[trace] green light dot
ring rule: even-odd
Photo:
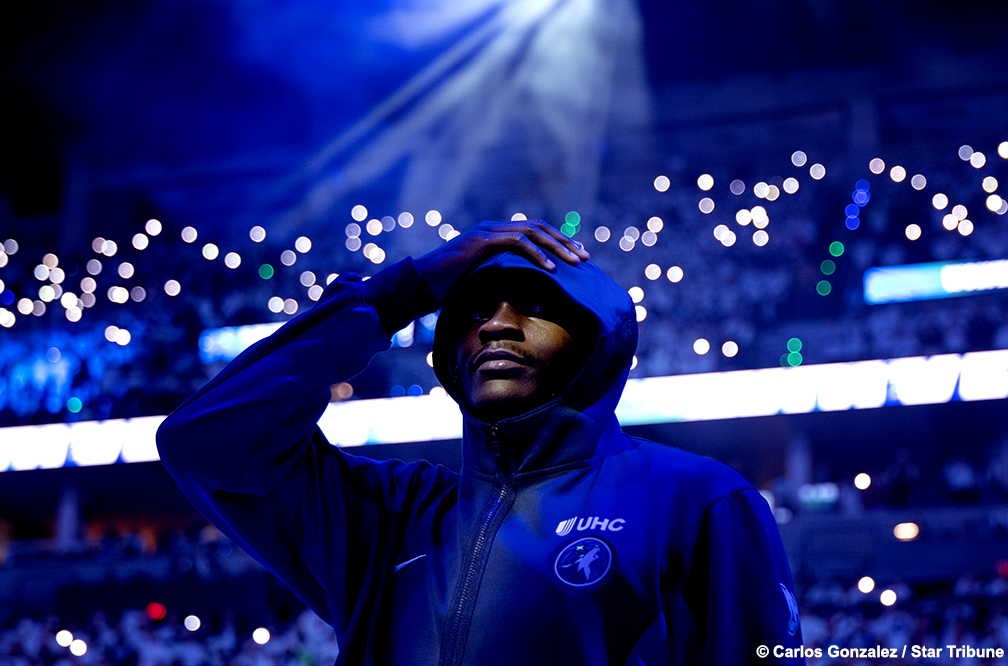
[[[787,348],[789,352],[799,352],[802,348],[802,343],[800,339],[796,338],[790,338],[787,343]]]
[[[274,276],[274,271],[273,267],[269,264],[262,264],[259,269],[259,274],[262,279],[267,280]]]
[[[579,213],[575,211],[569,211],[565,217],[565,221],[572,226],[579,225],[581,217]]]
[[[803,358],[801,354],[797,352],[793,352],[787,355],[787,361],[788,365],[793,367],[802,364]]]
[[[815,288],[820,295],[824,296],[828,295],[831,291],[831,284],[825,280],[820,280]]]
[[[568,237],[572,237],[576,233],[577,229],[571,224],[566,222],[561,225],[560,229],[561,233],[562,233]]]
[[[835,272],[836,268],[835,264],[832,260],[828,260],[823,261],[821,265],[821,270],[823,274],[827,275],[831,275]]]
[[[835,257],[839,257],[843,254],[844,250],[844,246],[842,242],[838,241],[835,241],[830,244],[829,249],[830,254]]]
[[[79,398],[75,397],[71,397],[67,403],[67,408],[70,412],[75,414],[80,412],[82,408],[82,402]]]

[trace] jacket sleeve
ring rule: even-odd
[[[318,304],[241,354],[217,376],[168,416],[156,433],[160,457],[184,494],[206,518],[285,581],[313,610],[339,630],[350,621],[366,578],[383,559],[393,509],[408,478],[431,475],[430,469],[398,462],[378,463],[342,453],[327,442],[315,424],[329,402],[331,385],[359,374],[374,354],[390,347],[390,330],[434,309],[436,304],[409,258],[362,283],[357,276],[341,277],[327,288]],[[384,313],[380,317],[371,301],[381,302]]]
[[[687,656],[688,662],[720,666],[747,664],[805,664],[804,657],[786,657],[786,649],[799,650],[802,642],[797,605],[790,571],[776,523],[765,499],[752,487],[725,495],[712,504],[699,526],[692,550],[686,554],[686,572],[680,592],[694,624],[696,642],[690,641],[697,653]],[[763,653],[764,646],[770,655]]]

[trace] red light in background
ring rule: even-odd
[[[163,619],[166,615],[166,608],[163,604],[156,602],[152,602],[147,605],[146,610],[148,616],[155,621]]]
[[[1004,578],[1008,578],[1008,560],[1002,559],[996,562],[995,567],[996,571],[999,576]]]

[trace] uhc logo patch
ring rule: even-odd
[[[553,573],[559,582],[568,587],[578,589],[595,585],[604,578],[611,568],[613,557],[611,547],[601,539],[590,535],[576,539],[560,550],[553,562]]]

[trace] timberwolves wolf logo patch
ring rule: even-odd
[[[610,546],[604,541],[596,537],[588,536],[577,539],[566,546],[556,555],[553,564],[553,573],[557,580],[566,586],[572,588],[585,588],[596,584],[605,577],[611,567],[613,556]]]

